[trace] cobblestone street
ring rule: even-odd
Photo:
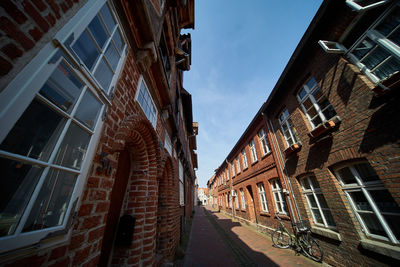
[[[184,262],[184,267],[201,266],[304,266],[321,266],[321,265],[301,255],[296,255],[295,251],[290,249],[281,249],[273,247],[273,243],[268,236],[257,232],[247,226],[243,226],[239,222],[233,221],[227,216],[222,213],[214,211],[201,207],[196,207],[192,226],[191,235]]]

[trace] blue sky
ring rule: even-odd
[[[184,87],[192,94],[193,110],[193,120],[199,122],[199,134],[197,138],[197,150],[199,167],[196,173],[200,187],[206,187],[207,182],[227,156],[272,90],[289,59],[323,0],[305,0],[301,1],[277,0],[196,0],[195,5],[195,30],[185,31],[191,33],[192,41],[192,61],[191,70],[184,73]]]

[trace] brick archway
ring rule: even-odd
[[[173,164],[173,162],[167,151],[164,151],[163,166],[163,170],[158,179],[159,194],[158,197],[157,224],[157,234],[156,241],[157,257],[159,261],[170,261],[173,259],[174,253],[179,241],[179,204],[177,182],[173,180],[176,175],[176,169]]]
[[[150,266],[154,265],[155,261],[157,214],[158,191],[157,180],[158,174],[160,173],[159,166],[161,166],[160,148],[156,132],[148,120],[142,116],[137,114],[133,114],[125,119],[116,133],[113,148],[114,152],[119,152],[121,158],[118,161],[117,173],[111,194],[110,215],[115,209],[118,218],[123,215],[132,215],[136,220],[132,242],[130,246],[119,246],[116,244],[109,255],[108,260],[112,257],[113,264],[122,265],[126,265],[137,264],[145,266]],[[111,234],[115,237],[116,227],[112,229],[112,233],[107,232],[107,227],[112,226],[111,218],[108,215],[104,241],[106,236]],[[120,169],[125,171],[118,172]]]

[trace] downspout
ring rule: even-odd
[[[230,188],[229,192],[230,190],[231,200],[231,208],[232,206],[231,210],[233,220],[235,218],[234,215],[234,197],[232,193],[233,183],[232,185],[233,175],[230,179]],[[227,164],[228,173],[229,171],[229,165],[227,159],[225,159],[225,163]]]
[[[288,174],[286,168],[283,167],[283,158],[282,153],[277,144],[278,144],[274,128],[270,120],[267,119],[265,114],[266,113],[262,112],[263,117],[267,125],[269,131],[272,133],[273,137],[272,143],[275,151],[277,151],[279,167],[281,170],[282,175],[285,182],[286,186],[289,186],[290,191],[295,207],[299,220],[301,220],[301,217],[297,202],[294,193],[292,185]],[[293,209],[292,203],[290,200],[288,204],[289,204],[290,212],[292,213],[292,217],[295,223],[297,220],[296,214]]]

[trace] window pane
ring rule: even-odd
[[[66,112],[70,113],[73,107],[81,92],[83,85],[81,82],[64,62],[61,62],[41,89],[39,93],[51,102]]]
[[[0,180],[1,191],[0,198],[0,237],[13,234],[25,209],[29,201],[43,170],[42,167],[29,165],[24,163],[8,159],[0,158],[0,167],[2,171],[2,176]]]
[[[90,135],[74,123],[71,124],[57,153],[55,162],[63,166],[72,168],[76,169],[80,169],[87,149],[90,138]]]
[[[390,55],[384,48],[380,47],[376,47],[369,55],[362,60],[362,62],[368,69],[372,69],[382,62],[384,60],[390,56]]]
[[[107,59],[114,71],[115,71],[118,64],[119,59],[119,55],[116,49],[112,43],[110,43],[105,53],[105,55]]]
[[[328,120],[334,117],[335,115],[336,117],[336,113],[335,111],[331,105],[330,104],[327,108],[322,111],[326,119]]]
[[[299,98],[302,100],[306,94],[306,92],[304,88],[302,88],[298,94]]]
[[[388,39],[390,40],[399,46],[400,46],[400,28],[397,28],[389,37]]]
[[[400,69],[400,61],[396,58],[393,55],[390,59],[385,62],[375,70],[373,72],[379,79],[383,80],[390,77],[393,74],[399,71]]]
[[[372,209],[365,196],[361,191],[357,192],[351,192],[349,193],[355,205],[357,210],[364,211],[372,211]]]
[[[368,230],[371,234],[374,234],[382,236],[387,236],[381,224],[375,214],[369,213],[367,214],[363,213],[358,215],[362,216],[361,217]]]
[[[321,211],[323,212],[323,213],[328,225],[331,226],[336,226],[335,222],[331,213],[329,209],[325,209]]]
[[[111,14],[109,8],[107,4],[105,4],[102,8],[100,12],[110,33],[112,33],[113,30],[115,26],[115,22],[114,19]]]
[[[102,105],[93,95],[89,90],[87,90],[84,95],[79,106],[75,116],[78,120],[87,126],[91,129],[93,129],[94,125],[97,120],[99,113],[101,109]]]
[[[301,180],[301,182],[303,186],[304,189],[311,189],[310,185],[307,178],[305,178]]]
[[[360,59],[366,55],[375,45],[375,44],[371,39],[367,38],[366,38],[351,52],[359,59]]]
[[[27,220],[23,229],[23,232],[27,232],[62,225],[68,208],[73,190],[74,189],[77,176],[73,174],[56,170],[50,170],[50,171],[45,180],[32,208],[31,212]]]
[[[91,32],[93,35],[98,45],[99,45],[102,49],[105,43],[108,38],[108,34],[107,33],[104,25],[101,21],[98,16],[96,16],[89,25],[88,27]]]
[[[307,195],[307,197],[312,208],[316,208],[318,207],[315,199],[313,195],[309,194],[311,195]]]
[[[400,216],[390,215],[384,215],[386,221],[389,225],[390,228],[398,240],[400,240]]]
[[[322,208],[328,208],[327,202],[326,201],[323,195],[321,194],[316,194],[318,200],[321,207]]]
[[[400,208],[391,195],[387,190],[369,190],[369,192],[375,203],[378,207],[381,212],[383,212],[398,213],[400,216]]]
[[[319,184],[315,176],[311,176],[309,177],[312,185],[314,189],[316,188],[320,188]]]
[[[313,214],[315,219],[317,223],[324,224],[320,211],[317,209],[312,209]]]
[[[361,178],[364,182],[375,181],[379,180],[379,178],[375,171],[374,171],[370,165],[366,163],[361,163],[363,164],[359,164],[355,165],[355,168],[357,172]]]
[[[0,149],[32,158],[46,161],[48,160],[55,144],[65,124],[65,120],[62,116],[55,112],[46,105],[35,98],[16,123],[0,146]]]
[[[96,70],[94,75],[97,80],[103,88],[105,90],[108,92],[108,89],[110,84],[113,77],[113,73],[105,61],[103,57]]]
[[[348,184],[357,183],[356,180],[348,167],[346,167],[339,170],[338,169],[338,173],[341,179],[344,184]]]
[[[400,23],[400,9],[397,5],[385,18],[376,28],[377,32],[378,31],[385,36],[386,36],[396,28]]]
[[[75,52],[88,68],[90,70],[91,70],[100,54],[93,41],[93,40],[86,31],[84,31],[76,42],[72,47]]]
[[[306,84],[310,91],[317,83],[315,79],[316,78],[312,78],[306,83],[308,84]]]
[[[316,126],[322,123],[322,121],[320,117],[318,116],[316,116],[313,120],[312,118],[312,122],[314,126]]]
[[[311,100],[309,99],[311,98],[307,98],[304,102],[303,104],[304,106],[307,110],[311,108],[313,105]]]
[[[122,52],[125,45],[125,44],[122,38],[119,30],[117,30],[114,35],[113,38],[114,41],[117,47],[121,54],[121,52]]]

